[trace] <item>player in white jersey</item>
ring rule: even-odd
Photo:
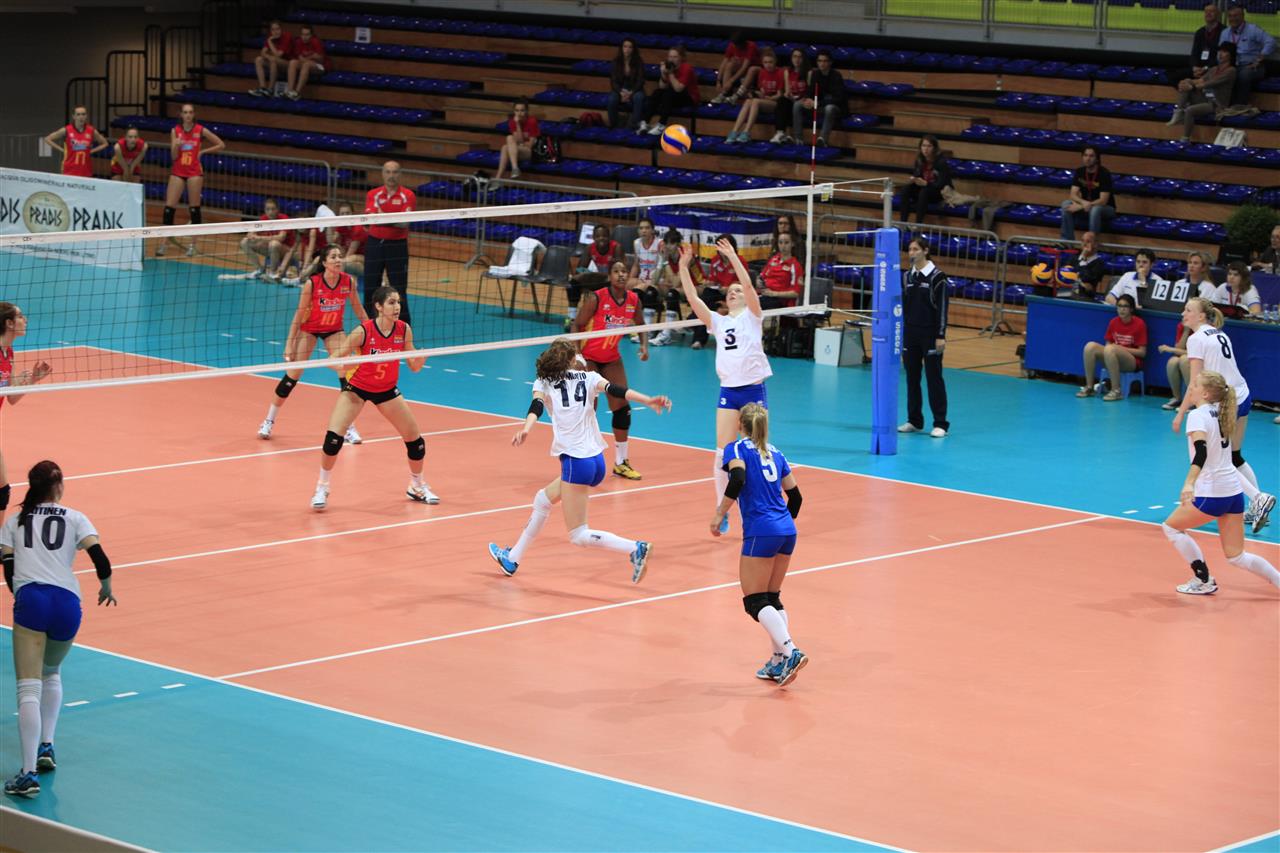
[[[1202,370],[1192,382],[1186,395],[1191,407],[1186,426],[1191,464],[1182,488],[1178,506],[1162,524],[1163,531],[1179,553],[1191,565],[1195,578],[1177,587],[1179,593],[1201,595],[1217,592],[1217,583],[1210,573],[1199,546],[1185,531],[1216,520],[1222,549],[1228,563],[1251,572],[1280,588],[1280,574],[1266,559],[1244,552],[1242,479],[1231,457],[1230,441],[1223,437],[1233,433],[1237,401],[1231,381],[1213,370]]]
[[[1237,407],[1234,430],[1230,437],[1233,464],[1241,474],[1243,489],[1251,503],[1244,522],[1252,524],[1252,532],[1257,533],[1267,524],[1277,499],[1272,495],[1261,491],[1255,473],[1241,455],[1252,401],[1248,386],[1237,365],[1233,343],[1223,330],[1224,316],[1208,299],[1191,298],[1181,314],[1184,327],[1191,330],[1186,346],[1190,372],[1188,390],[1173,421],[1173,431],[1180,431],[1182,418],[1191,405],[1191,389],[1201,371],[1208,370],[1221,374],[1234,391]]]
[[[679,264],[682,283],[686,297],[696,315],[717,339],[716,368],[721,384],[716,415],[716,448],[714,462],[715,499],[718,504],[729,477],[723,466],[723,448],[737,440],[740,410],[749,403],[757,403],[768,409],[765,381],[772,373],[762,342],[762,306],[747,269],[728,240],[717,241],[717,251],[733,266],[739,282],[728,287],[725,298],[729,313],[723,316],[711,310],[698,296],[688,269],[694,261],[691,248],[682,248]],[[727,533],[729,523],[727,514],[721,522],[720,533]]]
[[[602,548],[630,554],[633,584],[641,582],[652,548],[649,542],[628,539],[588,527],[588,491],[603,480],[607,469],[603,453],[605,445],[595,414],[595,401],[600,392],[645,405],[660,415],[672,407],[667,396],[650,396],[609,382],[597,372],[587,370],[574,344],[562,338],[553,342],[537,359],[533,398],[522,429],[513,437],[512,444],[520,447],[543,412],[550,409],[553,432],[551,455],[559,457],[561,474],[534,496],[532,514],[516,544],[508,550],[490,542],[488,552],[508,577],[516,572],[524,553],[543,528],[553,505],[563,501],[563,515],[572,545]]]
[[[636,292],[641,301],[644,324],[650,324],[656,321],[657,309],[660,303],[654,280],[660,265],[664,260],[663,240],[657,235],[654,224],[651,219],[646,217],[639,220],[637,227],[639,236],[633,241],[632,251],[633,259],[629,272],[627,288]]]
[[[0,529],[0,556],[5,581],[15,596],[13,618],[13,647],[17,686],[18,726],[22,760],[21,771],[3,786],[6,794],[33,798],[41,792],[37,773],[56,769],[53,741],[63,694],[59,667],[71,648],[81,622],[80,588],[72,568],[76,550],[87,550],[100,580],[98,604],[116,604],[111,587],[111,565],[99,542],[97,531],[83,514],[60,503],[63,492],[63,474],[55,462],[45,460],[32,467],[28,475],[28,489],[18,514],[8,519]]]

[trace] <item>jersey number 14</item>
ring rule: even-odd
[[[573,394],[573,400],[585,406],[587,402],[587,394],[585,382],[580,380],[575,383]],[[562,407],[567,409],[570,405],[570,397],[567,383],[562,380],[553,386],[560,391],[562,399]]]

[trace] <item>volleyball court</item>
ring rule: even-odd
[[[759,819],[708,838],[693,823],[652,826],[641,815],[601,830],[617,849],[803,848],[1210,850],[1275,830],[1277,762],[1276,608],[1273,590],[1241,577],[1212,599],[1189,601],[1171,594],[1167,560],[1116,560],[1153,550],[1151,530],[1122,519],[867,476],[794,457],[805,498],[796,557],[784,591],[793,636],[814,662],[787,690],[752,677],[769,648],[743,611],[737,580],[739,537],[711,538],[713,367],[685,346],[625,355],[630,386],[676,399],[671,418],[634,413],[632,458],[643,480],[608,479],[590,498],[591,526],[655,543],[647,575],[635,586],[625,556],[572,547],[555,515],[514,576],[504,577],[485,552],[486,543],[515,541],[537,491],[555,472],[545,420],[521,449],[510,445],[528,402],[534,356],[562,325],[558,315],[513,310],[460,279],[421,248],[411,264],[410,300],[430,358],[420,375],[401,369],[401,386],[427,442],[426,473],[439,505],[407,501],[402,438],[368,406],[357,421],[364,442],[340,450],[326,512],[308,506],[340,367],[388,357],[317,359],[288,399],[269,442],[254,434],[285,366],[277,358],[298,291],[223,278],[245,229],[204,225],[199,256],[102,270],[14,252],[0,253],[32,329],[18,344],[20,361],[47,359],[64,385],[3,408],[3,450],[13,481],[37,459],[54,458],[67,474],[66,502],[92,518],[114,558],[119,610],[89,611],[66,673],[69,706],[60,730],[67,781],[18,808],[71,823],[145,846],[160,846],[163,801],[202,802],[207,789],[129,785],[132,806],[156,811],[127,825],[84,803],[119,780],[91,752],[97,725],[128,729],[136,670],[109,680],[123,658],[179,672],[205,687],[196,705],[162,683],[137,707],[160,755],[141,755],[216,786],[230,825],[256,792],[213,770],[222,751],[286,758],[283,781],[319,802],[352,768],[327,765],[350,746],[305,737],[315,709],[468,744],[455,765],[418,767],[423,778],[484,773],[493,750],[541,762],[513,799],[537,797],[538,772],[567,768],[619,783],[561,811],[532,816],[500,802],[468,820],[437,812],[415,789],[377,780],[383,756],[370,756],[372,802],[352,791],[350,823],[373,822],[379,808],[397,810],[400,846],[477,850],[497,837],[527,848],[553,844],[566,820],[586,826],[639,789]],[[790,429],[836,444],[849,441],[833,419],[862,418],[871,405],[810,398],[800,378],[812,366],[775,361],[773,442],[786,451]],[[284,847],[341,849],[342,836],[314,837],[325,816],[283,807]],[[248,690],[284,698],[227,742],[219,724]],[[671,207],[711,206],[717,233],[733,208],[808,201],[802,194],[670,202]],[[6,703],[1,756],[12,765],[17,741]],[[253,847],[264,831],[247,825],[217,837]],[[685,216],[686,243],[707,244],[697,212]]]

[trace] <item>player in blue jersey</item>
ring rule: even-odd
[[[797,538],[794,520],[800,509],[802,497],[791,468],[782,453],[768,443],[768,412],[761,404],[753,402],[742,406],[739,416],[739,439],[724,448],[724,468],[728,473],[728,483],[710,526],[713,537],[721,535],[722,522],[736,500],[739,504],[743,531],[743,543],[740,561],[740,580],[745,611],[767,631],[774,646],[774,655],[756,674],[761,680],[773,680],[780,685],[788,685],[809,660],[795,645],[789,636],[789,621],[780,599],[780,589],[788,569]]]

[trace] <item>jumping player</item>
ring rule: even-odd
[[[716,415],[716,448],[714,462],[716,500],[724,493],[729,478],[724,466],[726,448],[737,438],[744,406],[755,404],[767,409],[766,380],[772,373],[762,342],[762,309],[748,272],[729,240],[722,238],[716,242],[720,257],[734,268],[738,281],[728,287],[725,298],[728,314],[714,312],[697,294],[688,268],[694,263],[692,250],[686,247],[681,250],[679,262],[681,279],[686,296],[696,315],[717,339],[716,368],[721,384]],[[728,531],[728,515],[722,514],[720,534]]]
[[[608,286],[584,293],[582,309],[575,322],[575,332],[623,328],[634,324],[640,300],[633,291],[627,291],[627,268],[618,260],[610,266]],[[582,353],[589,371],[597,372],[619,387],[626,387],[626,373],[619,349],[620,334],[590,339],[582,343]],[[629,464],[628,439],[631,420],[630,406],[625,399],[610,395],[609,404],[612,414],[612,425],[615,442],[615,463],[612,470],[615,475],[631,480],[641,480],[641,475]],[[649,358],[647,337],[641,337],[639,357],[642,362]]]
[[[789,617],[780,600],[780,589],[788,569],[796,541],[795,519],[801,507],[802,497],[791,468],[782,453],[768,443],[768,412],[759,403],[747,403],[741,410],[739,420],[740,439],[725,448],[725,469],[728,473],[728,483],[710,525],[711,535],[720,537],[724,519],[735,501],[739,502],[744,535],[740,561],[740,581],[745,611],[766,630],[774,646],[774,655],[755,675],[762,680],[772,679],[781,686],[791,682],[808,661],[804,653],[795,647],[789,632]]]
[[[343,271],[342,249],[332,245],[324,253],[324,272],[311,276],[302,286],[299,302],[287,335],[284,356],[285,361],[308,360],[318,341],[322,342],[330,357],[336,357],[345,341],[343,318],[345,306],[349,303],[359,323],[364,324],[369,320],[352,278]],[[258,432],[259,439],[270,439],[278,411],[286,402],[302,373],[301,369],[288,371],[277,385],[268,413]],[[362,441],[353,424],[346,429],[345,442],[359,445]],[[344,369],[337,368],[340,378]]]
[[[489,543],[489,553],[507,576],[514,575],[524,554],[544,526],[552,506],[563,500],[563,512],[570,543],[582,547],[603,548],[631,555],[632,583],[640,583],[653,547],[647,542],[626,539],[605,531],[588,528],[588,491],[605,477],[604,443],[593,408],[598,394],[605,391],[612,398],[637,402],[650,407],[657,415],[670,410],[672,402],[665,396],[649,396],[616,384],[584,365],[573,343],[562,339],[553,342],[537,360],[533,397],[522,429],[513,437],[512,444],[520,447],[543,412],[550,408],[553,431],[551,454],[560,458],[561,474],[535,495],[532,514],[515,546],[508,549]]]
[[[130,126],[114,145],[111,166],[112,180],[134,183],[141,179],[141,167],[148,149],[148,143],[140,137],[136,127]]]
[[[47,361],[40,361],[30,370],[14,375],[14,357],[13,344],[16,338],[25,336],[27,329],[27,319],[15,304],[0,301],[0,387],[8,387],[32,385],[46,378],[53,370]],[[10,499],[11,488],[8,480],[2,451],[0,454],[0,519],[2,521]],[[0,396],[0,410],[7,399],[11,405],[16,405],[24,395]]]
[[[195,109],[193,104],[187,103],[182,105],[180,122],[171,130],[170,147],[172,170],[168,180],[163,218],[163,225],[174,225],[176,210],[185,190],[187,198],[191,225],[202,223],[201,196],[203,184],[203,171],[200,158],[204,155],[212,154],[225,148],[225,144],[215,133],[195,122]],[[195,238],[186,249],[187,256],[194,256],[196,249]],[[165,255],[166,247],[163,241],[156,251],[157,258]],[[167,241],[180,248],[181,244],[171,236]],[[207,140],[208,147],[203,146]]]
[[[1185,531],[1216,520],[1221,546],[1228,563],[1253,573],[1280,588],[1280,572],[1262,557],[1244,552],[1243,518],[1244,498],[1242,487],[1244,480],[1232,458],[1230,437],[1235,429],[1237,403],[1235,389],[1223,375],[1211,370],[1201,370],[1191,382],[1184,399],[1184,406],[1190,406],[1186,424],[1191,463],[1180,494],[1179,504],[1162,525],[1162,530],[1178,552],[1191,566],[1195,577],[1176,588],[1179,593],[1198,595],[1213,594],[1218,587],[1207,566],[1199,546]]]
[[[61,166],[62,174],[83,177],[93,177],[91,157],[111,144],[109,140],[87,122],[87,108],[78,104],[73,110],[71,122],[46,136],[45,141],[49,146],[63,155]]]
[[[410,500],[430,504],[440,503],[422,476],[425,443],[413,413],[397,388],[399,361],[360,364],[350,376],[345,387],[338,396],[322,446],[321,471],[311,506],[317,511],[325,509],[330,491],[330,475],[343,444],[343,435],[353,423],[366,402],[371,402],[404,439],[408,455],[411,480],[406,492]],[[400,296],[394,287],[381,286],[371,294],[377,317],[363,322],[348,337],[338,358],[356,353],[364,355],[412,350],[413,340],[411,328],[400,319]],[[422,369],[425,356],[406,359],[409,369],[416,372]]]
[[[5,581],[14,595],[12,640],[17,684],[17,714],[22,766],[15,778],[5,783],[5,794],[33,798],[41,792],[37,773],[56,770],[54,738],[63,694],[59,667],[72,646],[82,618],[79,585],[72,568],[76,550],[87,550],[99,579],[98,605],[116,605],[111,583],[111,566],[92,523],[79,511],[62,505],[63,473],[55,462],[44,460],[29,469],[27,492],[19,513],[0,527],[0,557]]]

